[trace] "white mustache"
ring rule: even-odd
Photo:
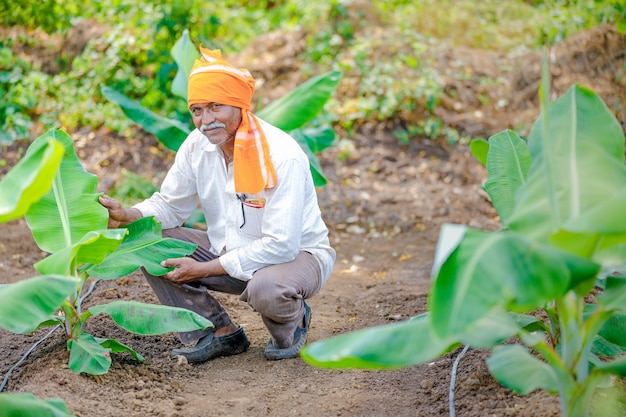
[[[217,121],[206,125],[205,124],[201,125],[200,130],[202,132],[213,129],[218,128],[226,128],[226,126],[224,123]]]

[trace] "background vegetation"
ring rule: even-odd
[[[106,84],[137,100],[146,108],[160,108],[163,115],[189,122],[185,102],[169,93],[176,69],[169,50],[185,28],[189,29],[192,42],[212,48],[220,48],[228,56],[241,51],[257,36],[272,31],[304,31],[307,46],[300,57],[303,80],[331,69],[354,75],[361,81],[340,101],[331,101],[328,106],[330,119],[348,135],[366,120],[389,120],[419,108],[424,110],[420,121],[396,133],[400,141],[419,135],[432,138],[443,135],[452,143],[461,139],[453,130],[447,130],[432,113],[442,93],[440,77],[433,59],[426,54],[429,45],[447,43],[516,54],[559,42],[576,32],[606,22],[617,22],[622,31],[626,10],[619,0],[485,0],[426,0],[418,2],[406,0],[323,0],[312,2],[304,0],[225,0],[218,2],[192,0],[182,3],[171,0],[141,1],[130,0],[94,1],[90,0],[42,1],[26,0],[18,3],[0,0],[0,146],[21,139],[31,140],[53,126],[70,133],[82,127],[97,128],[104,127],[122,135],[131,135],[134,127],[117,106],[103,98],[98,87]],[[382,43],[390,53],[385,56],[371,56],[371,50]],[[377,36],[379,27],[393,28],[392,36]],[[49,45],[50,37],[58,38],[58,49]]]

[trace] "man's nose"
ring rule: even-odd
[[[208,109],[203,109],[202,114],[202,124],[209,124],[216,120],[215,119],[215,118],[211,111]]]

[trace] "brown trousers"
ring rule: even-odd
[[[222,305],[210,294],[208,290],[240,295],[239,299],[247,303],[260,314],[265,325],[275,342],[280,346],[291,346],[296,326],[301,322],[304,315],[304,300],[319,292],[322,280],[320,266],[314,256],[302,250],[292,262],[269,266],[256,271],[250,281],[244,281],[227,275],[203,278],[186,284],[176,284],[166,279],[148,274],[143,268],[142,270],[149,284],[162,304],[189,309],[212,321],[215,327],[202,331],[182,332],[178,334],[182,343],[193,343],[207,334],[231,323],[230,317]],[[199,230],[180,227],[163,231],[163,237],[170,237],[198,244],[197,249],[190,257],[200,262],[212,260],[218,257],[209,251],[211,245],[205,232]]]

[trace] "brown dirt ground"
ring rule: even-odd
[[[269,336],[258,316],[234,296],[218,294],[236,322],[244,326],[252,344],[248,353],[195,365],[180,364],[168,354],[178,344],[175,335],[135,336],[120,329],[107,317],[96,317],[89,320],[87,330],[96,336],[115,338],[137,350],[147,360],[139,365],[128,354],[113,354],[113,368],[104,376],[75,375],[67,366],[68,353],[60,330],[44,342],[10,375],[6,392],[31,392],[40,398],[61,397],[76,416],[296,416],[449,416],[449,392],[452,367],[459,350],[430,363],[393,371],[327,370],[309,366],[300,359],[275,362],[266,361],[262,353]],[[330,149],[321,156],[322,167],[331,182],[317,193],[338,257],[334,272],[320,294],[310,300],[313,316],[310,342],[358,329],[402,320],[426,311],[432,260],[441,225],[446,222],[466,224],[477,228],[498,229],[498,218],[481,186],[486,171],[470,156],[465,146],[426,145],[416,141],[403,146],[384,129],[373,129],[354,136],[355,149],[347,160],[339,160],[339,149]],[[498,416],[549,417],[560,415],[559,399],[538,391],[522,398],[499,385],[486,370],[487,351],[470,350],[458,364],[454,408],[458,417]],[[86,169],[99,175],[101,191],[108,191],[118,179],[122,167],[158,182],[172,158],[151,136],[139,132],[130,141],[105,131],[82,130],[73,134],[78,154]],[[440,117],[459,129],[474,134],[496,131],[522,123],[535,105],[531,96],[510,95],[508,109],[481,109],[483,115],[477,118],[469,103],[442,103]],[[1,283],[9,283],[37,275],[32,265],[44,256],[34,242],[24,219],[1,225],[0,257]],[[135,273],[121,280],[100,282],[86,302],[86,306],[121,299],[158,302],[140,274]],[[32,335],[14,335],[0,329],[0,371],[3,376],[44,333],[45,329]],[[536,78],[529,65],[509,73],[512,81],[501,86],[509,91],[535,90]],[[447,54],[451,56],[476,57],[474,74],[478,74],[486,59],[501,59],[491,54],[460,50]],[[449,88],[470,98],[479,86],[452,80]],[[4,159],[18,158],[26,145],[18,143],[1,151]],[[617,82],[605,97],[623,97],[624,85]],[[624,47],[606,66],[623,65]],[[558,87],[566,76],[576,77],[564,71],[552,83]],[[602,39],[611,45],[614,31],[608,30]],[[605,82],[599,71],[595,78],[601,88]],[[593,87],[594,77],[589,74],[588,85]],[[578,68],[568,64],[561,68]]]

